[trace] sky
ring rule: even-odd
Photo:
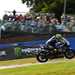
[[[0,0],[0,19],[2,19],[3,15],[8,12],[5,11],[11,11],[16,10],[18,12],[28,12],[29,11],[29,7],[28,9],[27,6],[24,4],[22,4],[21,0]]]

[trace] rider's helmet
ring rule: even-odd
[[[62,35],[61,34],[57,34],[56,33],[55,38],[60,40],[61,38],[62,40]]]

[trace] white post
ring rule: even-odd
[[[65,20],[66,12],[66,6],[67,0],[64,0],[64,18]]]
[[[0,40],[1,38],[1,25],[0,27]]]

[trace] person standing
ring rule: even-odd
[[[13,10],[12,14],[13,12],[13,16],[16,16],[16,10]]]

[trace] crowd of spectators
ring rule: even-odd
[[[36,15],[38,16],[34,15],[36,16],[29,14],[25,15],[19,14],[21,15],[15,15],[17,14],[11,15],[12,14],[8,15],[6,13],[3,17],[3,20],[1,24],[3,28],[4,25],[5,29],[5,30],[10,31],[22,31],[26,32],[39,33],[43,33],[56,32],[56,31],[59,32],[75,32],[75,21],[74,17],[70,16],[66,16],[64,20],[63,15],[61,18],[61,23],[59,23],[58,19],[53,16],[45,15]]]

